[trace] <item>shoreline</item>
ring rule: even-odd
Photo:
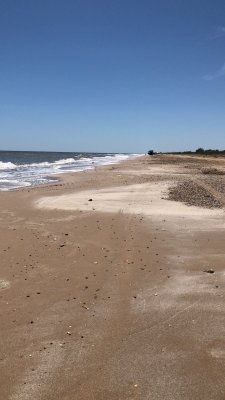
[[[53,184],[0,192],[1,243],[0,292],[1,300],[0,400],[17,400],[22,399],[47,400],[109,400],[190,399],[223,400],[225,390],[224,371],[225,344],[223,339],[225,322],[224,301],[224,239],[225,219],[224,208],[215,208],[211,197],[222,202],[224,198],[225,176],[216,174],[225,171],[225,160],[217,160],[157,155],[153,157],[144,156],[112,165],[102,166],[90,171],[60,174],[62,180]],[[185,190],[172,200],[167,200],[170,188],[191,181],[194,187],[191,200]]]
[[[108,157],[112,157],[112,152],[111,155],[106,155],[99,161],[101,162],[96,164],[96,158],[102,158],[100,157],[86,158],[86,160],[93,160],[89,166],[84,167],[80,166],[80,169],[76,169],[72,170],[72,169],[65,170],[65,165],[67,164],[67,161],[70,161],[70,169],[72,163],[76,164],[85,159],[85,157],[77,160],[73,159],[69,159],[65,160],[63,159],[55,161],[51,163],[47,161],[34,164],[14,165],[11,162],[7,162],[13,165],[14,167],[25,166],[30,167],[35,166],[39,166],[39,170],[43,167],[43,164],[47,164],[53,168],[56,163],[58,168],[61,160],[61,168],[63,165],[64,170],[60,170],[60,167],[57,171],[46,173],[48,172],[40,174],[40,170],[36,171],[36,180],[40,179],[41,175],[45,179],[49,179],[49,181],[45,183],[39,183],[27,185],[23,181],[24,185],[7,189],[7,188],[0,189],[0,192],[4,192],[27,189],[31,189],[35,187],[44,187],[50,185],[54,185],[55,181],[60,182],[61,180],[61,176],[65,174],[72,174],[82,172],[86,172],[100,168],[106,166],[116,165],[122,162],[126,161],[130,161],[136,158],[139,158],[145,156],[142,154],[134,154],[116,153],[113,155],[121,158],[116,160],[111,159],[107,161],[103,160]],[[121,156],[126,156],[129,158],[122,160]],[[29,181],[29,176],[23,179]],[[8,164],[6,163],[2,162],[2,164]]]

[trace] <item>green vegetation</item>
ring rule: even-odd
[[[178,154],[189,155],[202,155],[203,157],[206,156],[212,156],[216,157],[220,156],[221,157],[225,157],[225,150],[211,149],[205,149],[201,147],[197,149],[195,150],[197,151],[189,151],[177,152],[163,153],[166,154],[174,154],[180,155]]]
[[[198,148],[196,151],[197,154],[212,155],[225,155],[225,150],[211,149],[206,149],[206,150],[202,148]]]

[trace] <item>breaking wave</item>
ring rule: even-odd
[[[30,186],[34,186],[51,182],[56,179],[54,175],[67,172],[75,172],[87,170],[103,165],[113,164],[139,156],[141,154],[111,154],[97,155],[93,153],[86,155],[83,153],[79,154],[77,153],[72,157],[64,158],[52,161],[47,160],[49,152],[46,155],[46,161],[34,162],[29,158],[29,162],[24,162],[26,157],[23,158],[23,162],[15,162],[9,160],[5,162],[0,161],[0,190],[7,190]],[[41,153],[41,157],[43,160],[43,153]],[[0,157],[1,159],[1,152]]]

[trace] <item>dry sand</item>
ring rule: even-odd
[[[216,399],[225,399],[225,306],[224,203],[225,177],[216,173],[225,171],[224,159],[162,156],[145,157],[83,173],[65,174],[60,182],[43,187],[0,193],[1,246],[0,289],[1,308],[0,313],[0,400],[83,400]],[[167,200],[172,188],[182,184],[181,192],[173,192],[173,200]],[[185,193],[185,182],[193,182],[193,193]],[[215,200],[221,203],[221,208],[215,208]]]

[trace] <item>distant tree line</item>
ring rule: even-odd
[[[211,155],[221,154],[225,154],[225,150],[211,149],[205,149],[200,147],[200,149],[199,147],[196,151],[197,154],[203,154],[208,155],[213,154]]]
[[[225,156],[225,150],[211,149],[205,149],[201,147],[195,150],[196,151],[191,151],[175,152],[163,153],[166,154],[181,154],[192,155],[196,154],[201,155],[211,155],[216,157],[217,156]]]

